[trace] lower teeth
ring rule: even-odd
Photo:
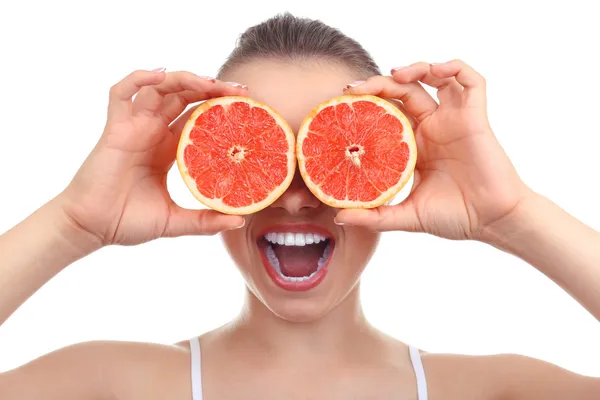
[[[289,277],[283,274],[280,267],[279,261],[276,256],[273,248],[272,244],[268,243],[266,249],[265,254],[270,264],[278,273],[284,280],[292,282],[298,282],[307,281],[314,277],[318,272],[322,269],[330,255],[331,251],[331,246],[328,242],[322,256],[319,259],[317,265],[318,266],[317,270],[312,273],[308,276],[298,277]]]

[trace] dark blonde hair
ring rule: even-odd
[[[343,65],[356,72],[361,79],[381,74],[379,68],[370,55],[357,41],[345,35],[337,29],[329,26],[318,20],[296,17],[289,13],[278,15],[247,29],[239,38],[235,47],[219,71],[218,78],[239,66],[255,60],[264,59],[283,61],[324,60]]]

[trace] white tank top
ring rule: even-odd
[[[191,352],[191,373],[192,395],[192,400],[203,400],[202,389],[201,356],[199,338],[197,337],[189,340]],[[412,346],[409,346],[409,353],[416,377],[418,400],[428,400],[427,387],[425,374],[420,354],[418,349]]]

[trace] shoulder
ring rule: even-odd
[[[163,345],[151,343],[107,341],[93,341],[73,345],[51,352],[13,370],[0,374],[0,398],[49,398],[48,393],[60,394],[56,399],[67,399],[74,398],[89,399],[162,398],[160,394],[173,393],[172,398],[186,398],[191,396],[190,381],[190,365],[189,348],[183,343],[175,345]]]
[[[522,355],[510,354],[475,356],[423,353],[422,358],[428,381],[429,394],[432,399],[439,398],[451,399],[474,398],[489,400],[510,400],[514,399],[531,400],[562,400],[567,398],[574,400],[590,400],[600,398],[600,379],[592,377],[580,375],[550,363]]]

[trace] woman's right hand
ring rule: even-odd
[[[107,124],[99,141],[68,186],[57,198],[67,217],[99,246],[114,244],[131,245],[138,244],[162,237],[212,234],[242,226],[244,222],[242,217],[222,214],[212,210],[192,210],[181,208],[171,199],[166,186],[167,174],[174,162],[180,134],[193,109],[180,116],[187,106],[192,103],[226,95],[247,95],[247,88],[197,76],[188,72],[176,72],[166,73],[162,70],[148,71],[139,70],[134,72],[112,87],[110,93]]]

